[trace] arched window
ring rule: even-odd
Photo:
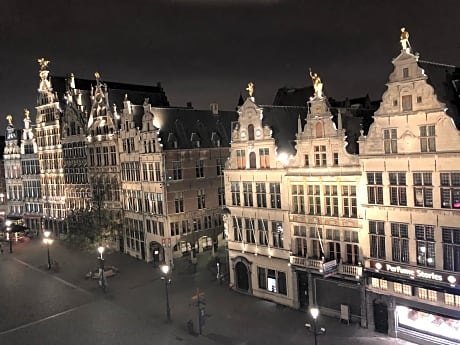
[[[316,125],[316,137],[318,138],[323,137],[323,128],[322,123],[318,122]]]
[[[248,140],[254,140],[254,125],[250,124],[249,126],[248,124]]]
[[[250,169],[256,169],[256,156],[255,152],[251,152],[249,156]]]

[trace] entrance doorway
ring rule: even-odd
[[[150,245],[150,250],[152,258],[152,264],[156,267],[158,267],[162,261],[163,263],[164,261],[164,253],[163,248],[161,244],[157,242],[151,242]]]
[[[235,265],[236,279],[236,287],[241,290],[248,291],[249,289],[249,281],[248,270],[245,264],[241,262],[239,262]]]
[[[387,334],[388,332],[388,309],[386,304],[382,302],[374,301],[373,305],[374,317],[375,331],[381,333]]]
[[[298,293],[298,297],[300,308],[308,308],[309,304],[308,287],[308,276],[306,272],[298,271],[297,271]]]

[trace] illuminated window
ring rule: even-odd
[[[433,290],[429,290],[424,288],[419,287],[418,290],[418,297],[421,299],[437,302],[437,292]]]
[[[270,168],[270,162],[269,149],[267,148],[260,148],[259,150],[260,168]]]
[[[412,288],[410,285],[394,282],[393,284],[393,288],[394,292],[405,295],[410,296],[412,295]]]
[[[436,152],[435,131],[435,125],[425,125],[419,127],[420,137],[421,152]]]
[[[371,280],[371,285],[372,287],[384,290],[387,290],[388,288],[388,284],[387,280],[376,278],[372,277]]]
[[[243,150],[238,150],[236,151],[237,159],[237,168],[240,169],[244,169],[246,168],[246,164],[245,151]]]
[[[435,245],[434,230],[434,226],[428,225],[420,225],[416,224],[415,227],[416,242],[417,262],[418,265],[430,267],[435,267]]]
[[[402,284],[400,283],[394,282],[393,284],[393,288],[394,292],[398,293],[402,293]]]
[[[432,181],[432,172],[413,172],[414,196],[414,205],[420,207],[433,207]]]
[[[389,129],[385,129],[383,130],[384,152],[387,153],[397,153],[397,130],[396,128],[393,128]]]
[[[441,208],[447,208],[460,209],[460,172],[450,172],[446,173],[440,173],[441,187]]]
[[[389,175],[390,189],[389,187],[390,193],[390,204],[393,205],[407,206],[406,185],[406,177],[405,173],[401,172],[390,172]]]
[[[444,293],[444,303],[447,305],[453,306],[460,307],[460,296],[447,293]]]
[[[260,267],[257,268],[258,278],[258,285],[259,289],[267,290],[273,293],[277,293],[287,295],[286,273],[281,271],[277,271]]]

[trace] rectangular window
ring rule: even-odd
[[[307,240],[306,235],[307,235],[305,226],[301,226],[295,225],[294,228],[294,238],[293,255],[297,256],[298,257],[307,257]]]
[[[307,167],[311,165],[310,164],[309,156],[307,153],[304,157],[305,166]]]
[[[420,142],[421,152],[436,152],[435,130],[435,125],[425,125],[419,127],[420,137]]]
[[[409,68],[403,68],[403,78],[405,78],[409,77]]]
[[[233,206],[239,206],[241,205],[240,196],[240,186],[239,182],[231,182],[232,203]]]
[[[390,172],[389,175],[390,189],[389,187],[390,193],[390,204],[392,205],[407,206],[406,185],[406,174],[403,172]]]
[[[244,206],[251,207],[253,207],[253,197],[252,182],[243,182],[243,190],[244,202]]]
[[[266,185],[265,183],[256,183],[256,191],[257,203],[257,207],[259,207],[266,208],[267,206]]]
[[[329,216],[338,216],[338,208],[339,210],[338,203],[337,186],[325,186],[325,193],[326,215]]]
[[[257,267],[258,277],[258,288],[266,290],[267,288],[267,284],[266,269],[261,267]]]
[[[280,183],[270,183],[270,192],[271,208],[281,209],[281,202],[280,187]]]
[[[430,225],[424,225],[416,224],[415,227],[416,246],[417,262],[418,265],[430,267],[435,267],[435,245],[434,230],[434,226]]]
[[[342,186],[342,194],[343,216],[345,217],[356,218],[357,216],[357,205],[356,186],[350,185],[344,185],[346,186]]]
[[[414,196],[414,202],[415,206],[422,207],[433,207],[432,182],[432,172],[413,172]]]
[[[184,212],[184,199],[183,192],[176,192],[175,195],[175,209],[176,213],[179,213]]]
[[[251,218],[245,218],[245,224],[246,238],[246,242],[249,243],[255,243],[255,236],[254,231],[255,233],[254,224],[254,220]]]
[[[315,166],[325,166],[327,165],[326,154],[326,146],[324,145],[320,145],[318,146],[314,146],[314,152],[315,162]]]
[[[313,215],[321,215],[321,203],[320,190],[320,186],[318,185],[307,185],[308,207],[308,214]]]
[[[401,100],[402,102],[402,110],[405,111],[411,111],[412,109],[412,95],[404,95]]]
[[[206,197],[205,190],[203,189],[198,189],[197,194],[197,205],[198,209],[205,209],[206,207],[205,203]]]
[[[370,256],[373,258],[386,259],[385,248],[385,236],[384,221],[369,221],[370,246],[371,246]]]
[[[258,234],[259,244],[262,245],[267,246],[269,242],[268,237],[268,221],[263,219],[258,219],[257,224],[258,222]]]
[[[440,173],[441,187],[441,207],[443,208],[460,209],[460,172],[447,172],[445,173]]]
[[[419,287],[418,289],[417,287],[418,292],[418,296],[421,300],[422,299],[435,302],[437,301],[437,293],[436,291],[423,288]]]
[[[260,148],[259,150],[260,168],[264,169],[265,168],[270,168],[270,162],[269,149],[267,148]]]
[[[223,158],[220,158],[216,159],[216,172],[217,176],[222,176],[225,164],[225,159]]]
[[[384,145],[384,152],[388,154],[391,153],[397,153],[397,130],[396,128],[393,128],[389,129],[384,129],[383,131]]]
[[[182,165],[181,161],[174,161],[172,162],[173,166],[173,174],[172,179],[175,180],[182,180]]]
[[[272,224],[272,232],[273,246],[276,248],[283,248],[284,246],[283,226],[281,222],[273,221]]]
[[[333,152],[333,165],[338,166],[339,164],[339,153],[337,152]]]
[[[217,192],[218,198],[218,205],[220,206],[224,206],[225,204],[225,188],[223,187],[218,187],[218,194]]]
[[[392,248],[392,260],[398,262],[409,263],[409,249],[408,228],[408,224],[400,223],[391,223]]]
[[[237,159],[237,168],[240,169],[246,169],[246,165],[245,150],[238,150],[236,151]]]
[[[375,288],[386,290],[388,289],[388,284],[387,280],[376,278],[372,277],[371,280],[371,285],[374,289]]]
[[[293,210],[292,210],[294,214],[305,214],[305,205],[304,186],[302,185],[292,185],[292,204]]]
[[[199,178],[203,178],[204,176],[204,160],[202,159],[196,161],[196,177]]]
[[[382,172],[368,172],[367,175],[367,179],[368,203],[370,204],[383,204],[383,187]]]
[[[233,230],[234,240],[237,241],[241,242],[242,240],[242,218],[236,217],[234,217],[233,222]]]
[[[447,305],[453,306],[460,307],[460,296],[447,293],[444,293],[444,303]]]
[[[460,228],[455,228],[443,227],[442,230],[443,254],[444,269],[450,271],[456,272],[460,272]]]

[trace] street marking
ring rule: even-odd
[[[67,286],[77,290],[88,295],[92,295],[91,293],[86,290],[75,285],[65,280],[54,275],[50,275],[52,278],[62,283]],[[16,261],[35,271],[39,272],[43,274],[45,273],[44,271],[40,269],[25,262],[16,258],[12,258]]]
[[[20,330],[43,322],[60,316],[74,311],[86,305],[87,303],[64,311],[44,318],[25,324],[22,325],[8,330],[0,332],[0,336]]]

